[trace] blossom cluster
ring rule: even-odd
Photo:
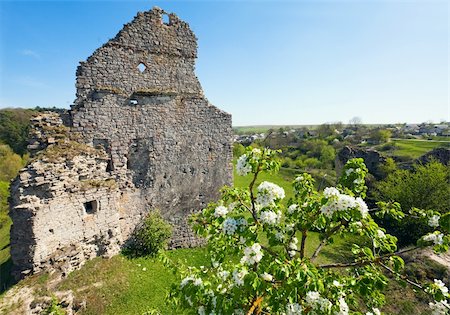
[[[242,230],[248,224],[246,220],[247,219],[241,218],[237,219],[231,218],[226,218],[222,224],[222,229],[225,234],[232,235],[235,233],[239,226],[241,229]]]
[[[369,210],[365,202],[359,197],[355,198],[351,196],[345,194],[341,194],[335,187],[328,187],[324,189],[324,196],[328,199],[326,204],[321,207],[321,212],[328,217],[332,217],[335,212],[344,211],[351,209],[357,209],[360,211],[363,218],[367,216]]]
[[[446,315],[450,313],[450,304],[445,300],[443,300],[441,301],[430,302],[429,305],[429,306],[432,310],[432,311],[431,315]]]
[[[286,307],[286,315],[301,315],[303,310],[302,306],[300,304],[296,303],[289,303]]]
[[[236,286],[242,286],[244,283],[244,278],[248,273],[247,269],[243,268],[245,269],[243,269],[239,271],[237,270],[233,271],[233,280]]]
[[[332,303],[326,298],[321,297],[319,292],[315,291],[311,291],[306,294],[306,303],[314,309],[320,310],[320,311],[324,313],[328,312],[331,308],[332,307]]]
[[[228,208],[224,206],[221,205],[215,208],[214,216],[217,217],[224,217],[226,216],[228,212]]]
[[[269,210],[267,211],[262,211],[260,215],[260,218],[261,222],[266,224],[273,225],[280,223],[281,217],[281,213],[280,211],[276,212]]]
[[[254,243],[253,245],[244,249],[244,255],[241,260],[241,263],[245,263],[249,265],[252,265],[259,262],[262,258],[263,254],[261,250],[261,245],[258,243]]]
[[[283,199],[285,197],[285,193],[283,188],[282,188],[277,185],[270,182],[264,181],[259,185],[257,189],[258,193],[257,195],[256,202],[262,207],[267,207],[273,204],[274,201],[277,200]]]
[[[189,277],[186,277],[181,281],[180,286],[182,288],[188,284],[190,282],[191,282],[196,286],[201,286],[203,283],[202,279],[200,278],[195,277],[191,276],[187,276]]]
[[[433,216],[429,218],[428,225],[432,227],[438,227],[439,225],[440,216],[438,215],[433,215]]]
[[[237,174],[241,176],[245,176],[249,173],[251,172],[252,168],[249,162],[246,154],[244,154],[238,158],[236,166],[236,170]]]
[[[427,242],[431,242],[435,245],[439,245],[443,244],[443,236],[445,236],[441,233],[439,232],[435,233],[430,233],[423,237],[423,240]]]

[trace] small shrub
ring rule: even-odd
[[[124,254],[134,257],[149,256],[154,256],[161,250],[165,248],[168,240],[172,234],[172,226],[163,219],[159,211],[156,210],[149,213],[142,223],[138,225],[131,237],[128,246],[124,249]]]
[[[58,301],[56,297],[52,297],[51,303],[48,307],[48,308],[43,311],[43,314],[48,315],[64,315],[66,314],[64,310],[59,306]]]

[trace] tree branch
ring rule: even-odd
[[[326,243],[329,238],[343,226],[346,222],[347,221],[341,221],[341,222],[329,231],[316,249],[311,257],[311,261],[315,260],[323,247]]]
[[[363,266],[374,263],[376,264],[380,264],[381,265],[383,260],[390,257],[402,254],[408,252],[416,250],[421,248],[413,246],[415,247],[411,247],[403,249],[393,253],[389,253],[384,255],[379,256],[372,260],[364,260],[356,262],[346,263],[339,263],[320,265],[317,267],[322,268],[345,268],[350,267]]]
[[[302,230],[301,249],[300,247],[300,258],[303,259],[305,254],[305,245],[307,236],[307,232],[306,230]]]

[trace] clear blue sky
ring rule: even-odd
[[[147,10],[157,5],[187,21],[199,39],[199,50],[196,71],[208,99],[215,105],[233,114],[233,125],[282,124],[316,124],[339,121],[346,122],[358,115],[364,123],[380,123],[413,122],[450,120],[449,87],[449,3],[445,1],[288,1],[236,1],[232,2],[214,1],[118,2],[94,1],[0,1],[0,107],[69,106],[75,99],[75,73],[78,62],[84,60],[97,48],[111,38],[140,11]]]

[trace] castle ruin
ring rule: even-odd
[[[209,202],[217,199],[220,187],[232,182],[231,116],[210,104],[205,97],[200,84],[194,72],[197,47],[196,37],[187,24],[173,14],[167,14],[158,8],[139,14],[113,38],[97,50],[85,62],[81,62],[76,73],[76,99],[67,117],[47,114],[34,118],[30,149],[35,155],[11,185],[11,254],[16,277],[56,267],[68,273],[89,259],[102,255],[110,256],[118,253],[138,223],[153,209],[159,209],[164,217],[174,226],[174,234],[170,243],[171,248],[195,246],[200,242],[189,228],[187,218],[189,214],[202,208]],[[163,16],[169,17],[164,23]]]

